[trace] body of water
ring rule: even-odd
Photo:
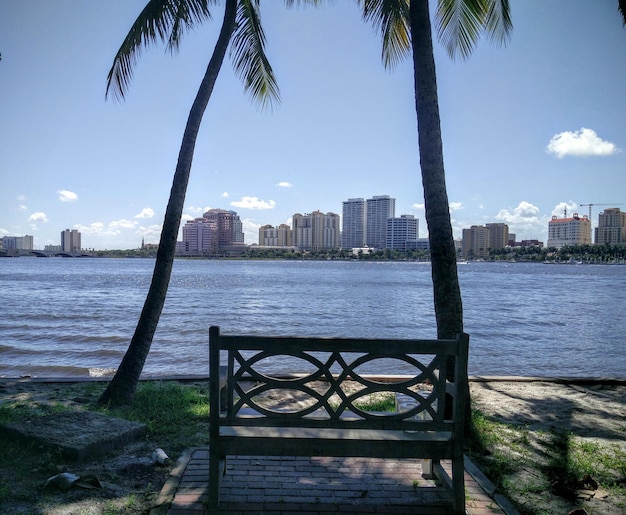
[[[429,264],[396,262],[266,261],[176,260],[165,307],[143,372],[152,375],[208,374],[208,326],[219,325],[225,333],[348,337],[435,338],[436,332]],[[626,377],[626,266],[525,264],[521,263],[472,263],[459,265],[466,331],[471,335],[469,371],[471,375],[579,376]],[[36,376],[41,377],[105,375],[118,366],[132,337],[151,279],[154,261],[141,259],[0,258],[0,377]],[[290,363],[274,363],[276,371],[288,370]],[[384,370],[377,373],[400,374],[402,370]]]

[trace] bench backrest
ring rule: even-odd
[[[392,429],[401,430],[462,431],[467,383],[468,335],[461,334],[454,340],[409,340],[254,336],[240,335],[220,335],[219,327],[211,326],[210,333],[210,421],[212,428],[222,425],[286,426],[291,427]],[[383,392],[389,392],[406,401],[407,408],[396,412],[370,412],[359,407],[359,400]],[[389,360],[399,360],[409,372],[392,380],[360,373],[359,369],[389,366]],[[274,377],[262,371],[269,362],[280,363],[281,359],[295,360],[303,368],[288,376]],[[227,388],[224,405],[220,403],[220,364],[225,361],[227,366]],[[286,395],[300,402],[277,406],[268,404],[267,397],[281,398]],[[447,362],[453,356],[455,363],[454,381],[445,381]],[[452,401],[452,409],[445,410],[445,403]],[[385,369],[378,368],[378,376],[386,373]]]

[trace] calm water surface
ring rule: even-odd
[[[208,326],[219,324],[224,332],[267,334],[374,337],[432,337],[436,335],[429,264],[284,261],[177,261],[175,266],[165,307],[143,372],[153,375],[208,374]],[[465,329],[471,336],[469,374],[482,375],[594,376],[626,377],[626,266],[469,263],[458,266],[464,305]],[[154,261],[139,259],[0,258],[0,377],[28,375],[44,377],[101,375],[117,368],[129,343],[149,287]],[[273,364],[277,371],[289,369],[289,362]],[[380,373],[402,373],[402,370],[385,370]]]

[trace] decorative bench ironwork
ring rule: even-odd
[[[429,471],[449,489],[451,513],[465,513],[463,449],[464,419],[466,402],[469,335],[463,334],[448,340],[414,340],[277,337],[220,334],[219,326],[210,327],[210,431],[209,506],[219,506],[219,486],[227,455],[266,456],[313,456],[403,458],[429,460]],[[381,392],[412,399],[405,411],[371,412],[358,403]],[[411,371],[406,375],[398,376],[391,382],[358,371],[389,365],[389,359]],[[265,365],[275,364],[286,359],[299,363],[302,373],[274,378],[263,371]],[[455,381],[446,381],[445,372],[449,357],[455,358]],[[222,357],[226,363],[226,384],[220,396],[220,363]],[[293,403],[272,404],[267,398],[295,398]],[[451,475],[445,471],[439,460],[451,460]]]

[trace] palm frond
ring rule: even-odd
[[[254,99],[259,101],[263,107],[270,105],[273,101],[280,102],[278,86],[271,67],[264,50],[265,38],[258,13],[259,0],[239,0],[236,19],[237,25],[231,43],[231,56],[235,70],[244,83],[244,89]]]
[[[439,0],[436,16],[436,27],[438,37],[447,50],[449,55],[454,59],[458,57],[465,59],[471,54],[483,30],[487,12],[487,0]]]
[[[371,23],[375,30],[382,35],[382,60],[386,68],[393,68],[402,60],[410,54],[410,45],[409,0],[359,0],[362,10],[363,19],[367,22]]]
[[[108,75],[105,98],[111,90],[117,99],[123,99],[132,79],[134,66],[143,49],[159,41],[167,42],[168,48],[172,51],[177,50],[183,31],[192,27],[197,23],[210,19],[209,5],[217,0],[150,0],[133,24],[116,55]]]
[[[626,26],[626,0],[619,0],[618,5],[618,11],[620,12],[624,26]]]
[[[485,23],[485,28],[492,40],[500,44],[506,44],[510,38],[510,35],[512,31],[512,22],[510,14],[510,9],[509,0],[490,0]]]

